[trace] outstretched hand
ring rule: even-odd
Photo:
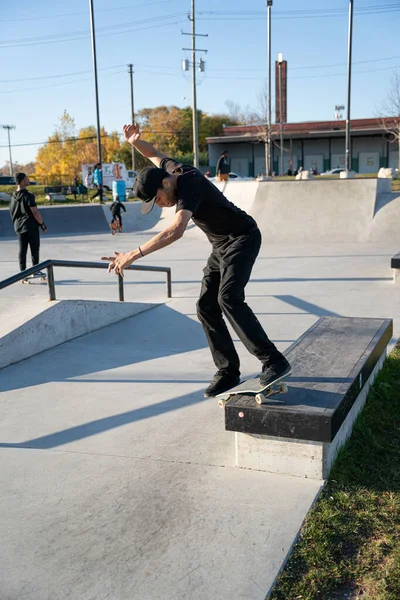
[[[124,269],[130,266],[134,261],[131,257],[129,253],[122,253],[114,252],[115,257],[101,257],[101,260],[110,261],[108,269],[108,274],[113,270],[116,275],[120,274],[123,278],[124,274]]]
[[[125,139],[132,145],[138,140],[139,140],[141,134],[140,133],[139,125],[137,124],[132,124],[128,125],[124,125],[123,127],[123,131]]]

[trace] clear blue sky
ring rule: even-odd
[[[78,128],[96,123],[88,1],[82,0],[58,1],[4,0],[0,18],[1,35],[0,48],[0,124],[13,124],[12,141],[14,145],[45,141],[65,108],[74,117]],[[187,106],[191,101],[190,74],[181,72],[181,60],[190,55],[181,49],[190,46],[191,37],[181,35],[181,30],[190,32],[190,23],[186,16],[192,6],[189,0],[94,0],[97,37],[101,123],[107,130],[119,129],[130,120],[129,78],[126,65],[134,63],[135,109],[163,105]],[[346,104],[346,81],[348,0],[274,0],[272,29],[273,58],[281,51],[288,62],[288,121],[324,120],[333,118],[335,104]],[[207,48],[206,73],[199,75],[198,108],[211,113],[225,112],[227,99],[243,105],[255,106],[267,74],[266,0],[196,0],[197,32],[210,34],[208,38],[197,38],[198,48]],[[354,0],[355,12],[354,24],[352,118],[374,117],[387,94],[393,69],[400,65],[400,46],[398,39],[400,20],[400,0]],[[13,147],[13,160],[24,162],[35,158],[38,145]],[[0,165],[8,159],[8,148],[0,147]],[[7,145],[6,132],[0,128],[0,146]]]

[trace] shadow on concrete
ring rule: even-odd
[[[13,448],[46,449],[53,448],[108,431],[131,423],[150,418],[202,402],[210,399],[203,398],[203,392],[196,392],[186,395],[177,397],[126,412],[90,422],[47,435],[16,444],[10,443],[0,443],[0,448]]]
[[[289,295],[274,295],[275,298],[284,302],[296,308],[300,309],[306,313],[322,317],[323,316],[342,316],[342,315],[301,299],[295,296]]]
[[[374,212],[374,216],[383,208],[392,202],[396,201],[398,198],[400,201],[400,196],[399,192],[391,192],[389,193],[383,194],[379,194],[377,197]]]
[[[71,379],[160,358],[189,352],[208,347],[207,342],[200,323],[174,310],[168,305],[163,305],[153,309],[53,348],[13,365],[8,366],[1,371],[1,380],[0,391],[5,392],[53,382],[66,382]]]

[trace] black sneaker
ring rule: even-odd
[[[240,376],[227,372],[222,371],[218,371],[214,376],[210,384],[205,391],[204,397],[214,397],[234,387],[240,383]]]
[[[264,387],[274,383],[278,379],[285,376],[290,374],[291,370],[291,365],[282,354],[282,358],[273,363],[265,363],[262,368],[262,373],[260,377],[260,385]]]

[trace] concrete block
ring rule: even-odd
[[[386,357],[386,349],[374,369],[334,439],[331,443],[325,443],[242,433],[235,432],[236,466],[240,468],[262,471],[279,474],[322,480],[328,477],[339,450],[344,444],[351,434],[354,422],[364,406],[369,389],[381,368]]]
[[[342,179],[354,179],[356,174],[354,171],[341,171],[339,176],[341,180]]]
[[[44,309],[38,309],[36,315],[30,315],[24,322],[19,314],[7,321],[7,330],[3,325],[0,340],[0,369],[23,360],[70,340],[86,334],[153,308],[158,304],[77,300],[62,300],[53,302]]]

